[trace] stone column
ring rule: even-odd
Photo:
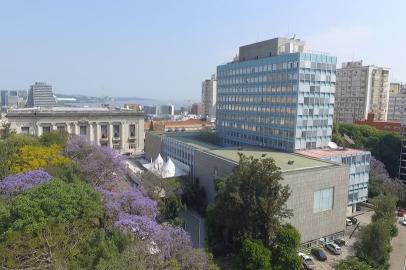
[[[108,145],[111,149],[112,147],[113,131],[113,125],[110,121],[108,124]]]
[[[79,122],[74,122],[74,134],[76,135],[80,135],[80,129],[78,123]]]
[[[38,122],[36,125],[36,136],[38,136],[38,137],[42,135],[42,128],[40,124]]]
[[[101,131],[100,124],[99,122],[95,122],[93,123],[94,125],[94,140],[97,145],[100,145],[100,141],[101,135],[100,136]]]
[[[54,131],[58,130],[57,129],[57,125],[55,123],[51,123],[51,132]]]
[[[90,142],[93,142],[94,140],[94,135],[93,124],[94,123],[90,122],[88,124],[89,133],[88,131],[88,137]]]
[[[64,125],[66,125],[66,131],[69,135],[71,133],[71,129],[70,122],[68,122]]]
[[[121,122],[120,139],[121,151],[124,152],[125,152],[126,148],[125,145],[126,145],[125,141],[126,135],[125,137],[126,131],[126,126],[125,122]]]

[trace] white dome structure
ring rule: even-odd
[[[176,173],[176,167],[171,158],[168,158],[167,162],[163,165],[162,172],[162,177],[166,178],[169,177],[174,177]]]
[[[164,161],[161,155],[159,154],[153,163],[153,167],[154,169],[160,171],[158,170],[162,170],[164,163]]]

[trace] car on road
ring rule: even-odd
[[[345,246],[346,244],[345,240],[341,238],[338,238],[333,241],[333,242],[340,247]]]
[[[326,261],[327,259],[327,257],[324,251],[318,248],[313,248],[311,251],[311,253],[317,260],[322,261]]]
[[[303,269],[307,270],[311,270],[315,269],[315,264],[310,256],[307,255],[303,253],[298,253],[299,257],[301,257],[303,265]]]
[[[346,218],[346,226],[352,226],[353,225],[352,221],[348,218]]]
[[[333,243],[329,243],[325,245],[325,248],[335,255],[340,255],[342,251],[341,252],[341,247]]]
[[[347,217],[347,219],[351,220],[352,224],[357,224],[358,221],[356,217]]]

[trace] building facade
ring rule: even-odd
[[[56,103],[52,90],[52,86],[47,84],[43,82],[35,82],[35,84],[30,86],[29,92],[28,94],[26,106],[27,108],[40,107],[52,107],[56,105]]]
[[[389,97],[388,112],[387,120],[397,121],[401,121],[401,120],[405,115],[406,117],[406,85],[405,88],[401,89],[398,93],[391,93]]]
[[[139,153],[143,151],[144,145],[144,117],[142,113],[137,112],[130,110],[114,110],[106,108],[71,108],[53,107],[55,108],[41,109],[36,108],[30,109],[11,110],[7,115],[8,120],[11,125],[9,128],[17,133],[24,133],[36,136],[40,136],[44,133],[55,131],[65,131],[71,134],[83,136],[87,137],[91,141],[97,143],[98,145],[110,147],[122,153]]]
[[[398,93],[400,93],[402,88],[402,84],[400,83],[390,83],[390,91],[389,89],[390,95],[400,94]]]
[[[307,149],[323,148],[331,141],[334,109],[336,72],[336,57],[320,53],[304,53],[304,41],[293,39],[277,38],[266,41],[240,47],[239,58],[233,62],[217,67],[218,89],[216,115],[216,130],[224,145],[257,145],[290,152]]]
[[[184,165],[189,171],[194,180],[205,189],[207,202],[213,202],[216,195],[214,185],[214,180],[225,175],[232,173],[238,163],[239,158],[238,153],[257,158],[270,157],[274,158],[277,166],[281,168],[283,180],[282,185],[289,185],[292,193],[287,203],[287,207],[293,210],[293,217],[287,221],[297,228],[301,235],[302,247],[306,248],[320,244],[320,238],[325,243],[344,236],[348,191],[347,192],[349,168],[336,163],[296,154],[270,151],[264,148],[246,147],[224,147],[208,142],[210,136],[206,133],[192,133],[188,132],[168,133],[154,133],[148,132],[146,136],[145,153],[147,159],[156,159],[160,153],[165,160],[169,158]]]
[[[203,115],[208,118],[212,119],[216,117],[217,92],[217,83],[216,76],[212,75],[211,79],[203,81],[202,84],[202,94],[201,99],[203,110]]]
[[[377,120],[383,121],[387,120],[389,97],[389,69],[371,65],[363,66],[361,61],[343,63],[342,68],[337,70],[336,101],[334,118],[337,123],[353,123],[357,120],[367,119],[368,113],[373,112]]]
[[[308,150],[297,152],[299,154],[324,160],[326,160],[349,166],[350,170],[348,182],[348,202],[347,212],[349,215],[356,211],[356,207],[357,203],[368,201],[368,189],[370,165],[371,152],[367,151],[347,148],[343,148],[335,149],[327,148],[323,149]]]
[[[191,114],[198,115],[202,115],[203,113],[203,107],[201,103],[193,103],[191,107]]]

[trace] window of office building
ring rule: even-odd
[[[313,213],[317,213],[330,210],[333,208],[334,198],[334,188],[332,187],[333,188],[328,188],[320,190],[314,192],[314,202]]]
[[[114,138],[118,138],[120,135],[120,126],[118,125],[113,125],[113,132]]]
[[[103,139],[107,139],[108,129],[107,125],[102,125],[100,126],[101,128],[101,138]]]
[[[21,127],[21,133],[25,134],[29,134],[30,128],[28,127]]]
[[[129,131],[130,137],[135,137],[135,124],[130,124],[129,127]]]
[[[80,126],[79,134],[82,136],[88,135],[87,134],[87,126],[83,125]]]
[[[46,127],[42,127],[43,134],[44,133],[50,133],[51,129],[51,127],[49,126],[44,126]]]
[[[65,126],[60,125],[62,126],[57,126],[57,130],[61,132],[65,131]]]

